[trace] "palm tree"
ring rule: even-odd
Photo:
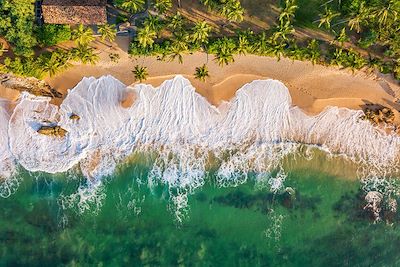
[[[229,63],[234,62],[234,59],[233,55],[232,50],[225,46],[222,46],[217,52],[215,58],[215,59],[220,66],[228,65]]]
[[[267,37],[265,32],[262,32],[261,35],[256,36],[258,37],[255,43],[255,50],[259,55],[263,55],[268,48],[268,42]]]
[[[65,53],[59,51],[55,51],[50,54],[50,58],[46,55],[44,55],[39,58],[42,70],[44,72],[48,73],[50,77],[54,76],[55,75],[64,69],[70,67],[71,65],[68,61],[69,59],[62,55],[67,53],[63,52]]]
[[[295,31],[293,27],[289,24],[291,23],[287,23],[283,26],[278,26],[275,30],[270,39],[273,43],[276,43],[281,39],[285,41],[288,41],[288,37],[287,36],[294,33]]]
[[[309,54],[309,58],[313,65],[314,65],[319,62],[319,61],[321,57],[321,52],[318,41],[314,39],[308,43],[307,47]]]
[[[4,43],[0,43],[0,56],[1,56],[6,52],[8,52],[8,49],[5,49],[5,47]]]
[[[157,11],[162,15],[163,14],[167,11],[172,8],[172,0],[156,0],[154,6]]]
[[[78,45],[78,47],[73,49],[73,54],[74,58],[78,59],[84,64],[90,64],[94,65],[98,62],[99,58],[100,57],[96,54],[94,49],[88,46],[80,45]]]
[[[336,36],[334,41],[338,42],[341,45],[339,46],[343,46],[344,42],[348,41],[348,37],[346,33],[346,29],[347,28],[343,27],[340,33]]]
[[[210,77],[209,76],[209,72],[206,65],[204,63],[204,65],[200,67],[196,67],[194,76],[196,77],[194,78],[201,80],[199,81],[205,82],[206,78]]]
[[[107,41],[112,42],[115,40],[117,31],[114,25],[106,24],[99,26],[99,28],[98,30],[101,35],[101,37],[102,41],[109,40]]]
[[[184,23],[184,19],[180,12],[178,11],[171,19],[170,24],[169,22],[169,27],[173,29],[171,30],[178,30],[182,28]]]
[[[175,33],[174,34],[172,38],[172,46],[174,47],[178,47],[182,52],[186,52],[189,48],[189,45],[188,47],[190,37],[189,37],[188,33],[183,30],[182,30]]]
[[[383,5],[379,5],[373,10],[372,15],[379,19],[378,20],[378,21],[381,26],[384,26],[389,25],[390,27],[391,22],[397,21],[398,17],[400,14],[400,5],[398,1],[399,0],[389,0],[388,2]]]
[[[143,9],[144,8],[145,0],[125,0],[121,5],[121,7],[128,11],[132,13],[136,13],[138,11]]]
[[[251,52],[251,46],[247,36],[245,35],[240,35],[238,40],[237,49],[236,47],[236,52],[241,55],[246,55],[249,51],[250,50]]]
[[[78,46],[85,46],[87,45],[95,39],[95,38],[93,35],[93,30],[90,28],[84,27],[81,23],[77,28],[72,31],[72,34],[73,38]]]
[[[202,21],[196,23],[193,29],[193,32],[191,36],[191,41],[194,43],[198,43],[200,44],[207,43],[209,34],[211,31],[212,27],[205,22],[206,21]]]
[[[170,48],[169,55],[171,61],[175,60],[175,58],[178,58],[178,61],[181,65],[183,62],[183,53],[186,51],[182,49],[182,47],[175,45],[174,45]]]
[[[162,28],[162,23],[159,17],[157,16],[152,16],[150,13],[149,15],[145,20],[143,24],[144,27],[148,26],[149,28],[153,30],[158,34]]]
[[[145,26],[145,27],[139,29],[137,33],[136,39],[143,48],[150,47],[152,46],[157,35],[154,29],[150,28],[149,26]]]
[[[141,82],[147,79],[148,75],[148,72],[147,67],[136,65],[132,71],[134,75],[135,79],[135,80],[139,80],[139,82]]]
[[[318,21],[320,22],[318,26],[318,27],[322,27],[320,26],[325,25],[326,28],[329,29],[331,28],[331,23],[334,18],[340,15],[340,13],[336,12],[335,12],[331,9],[327,7],[325,7],[325,12],[320,14],[320,18]]]
[[[285,7],[281,12],[279,16],[279,20],[281,25],[283,25],[287,22],[285,21],[290,21],[295,15],[295,13],[298,8],[297,4],[296,6],[293,0],[286,0],[285,3]]]
[[[239,1],[235,0],[229,0],[225,3],[224,3],[221,9],[221,14],[227,18],[229,20],[227,21],[235,22],[239,22],[243,21],[244,11],[244,10]]]
[[[356,13],[352,13],[351,15],[351,19],[348,22],[348,26],[350,27],[350,31],[351,30],[355,29],[357,32],[358,34],[361,30],[361,25],[369,15],[370,11],[366,6],[365,8],[365,2],[361,2],[359,7]]]

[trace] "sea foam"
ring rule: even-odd
[[[141,83],[130,88],[111,76],[84,78],[74,89],[70,90],[60,107],[50,104],[50,98],[36,97],[24,92],[10,117],[5,108],[0,105],[0,175],[4,177],[11,176],[17,163],[29,171],[41,171],[51,173],[65,172],[76,165],[94,185],[103,177],[112,174],[119,163],[135,152],[158,152],[149,176],[149,181],[161,181],[171,186],[192,189],[202,185],[211,156],[217,164],[216,176],[221,185],[239,184],[251,172],[267,176],[270,171],[277,168],[284,157],[296,151],[301,144],[314,145],[332,153],[345,155],[350,159],[373,167],[383,172],[398,166],[400,138],[395,134],[388,134],[371,125],[368,121],[361,120],[362,111],[349,110],[345,108],[329,107],[317,116],[309,116],[293,105],[288,89],[281,82],[274,80],[256,80],[238,90],[234,98],[222,108],[217,108],[196,92],[188,80],[179,75],[156,88]],[[61,126],[67,133],[64,138],[42,135],[37,132],[40,126]],[[136,95],[133,106],[123,107],[121,103],[127,93]],[[71,115],[79,115],[79,120],[70,119]]]

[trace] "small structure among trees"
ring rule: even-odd
[[[68,24],[73,25],[77,24],[90,25],[99,25],[107,23],[107,12],[106,10],[107,0],[43,0],[42,7],[42,14],[45,23],[54,24]]]

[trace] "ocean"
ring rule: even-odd
[[[329,107],[318,116],[308,116],[292,105],[289,92],[283,84],[274,80],[255,81],[240,89],[233,100],[218,108],[211,105],[181,76],[165,82],[158,90],[144,84],[129,88],[108,75],[99,79],[86,78],[72,90],[59,108],[48,103],[50,99],[23,94],[20,101],[12,111],[6,108],[6,101],[0,102],[0,175],[3,180],[0,186],[0,266],[400,266],[397,250],[400,239],[397,206],[399,191],[398,178],[398,155],[400,139],[396,134],[381,130],[360,118],[363,112]],[[49,127],[60,126],[68,132],[65,137],[47,136],[36,132],[44,125]],[[119,105],[127,91],[133,91],[137,98],[132,106],[124,108]],[[70,118],[78,114],[79,120]]]

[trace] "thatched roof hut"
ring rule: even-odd
[[[42,13],[45,23],[56,24],[69,24],[73,25],[75,24],[94,25],[107,24],[107,15],[106,8],[107,0],[44,0],[42,4]]]

